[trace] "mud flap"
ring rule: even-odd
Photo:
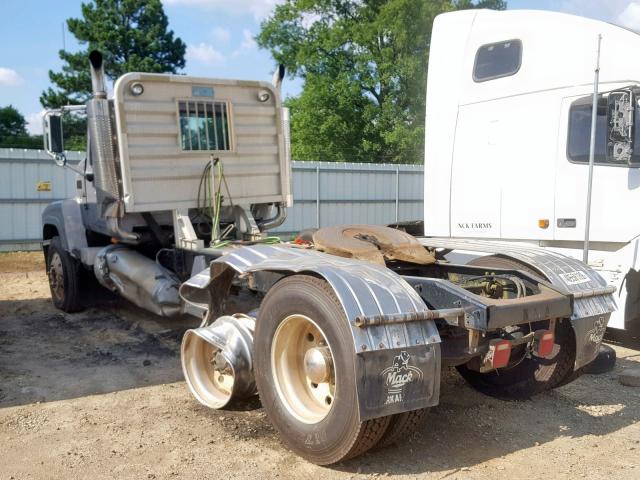
[[[606,330],[609,314],[579,318],[570,320],[576,337],[576,350],[575,369],[578,369],[592,362],[597,356]]]
[[[433,344],[424,346],[383,350],[370,352],[363,352],[358,354],[358,369],[362,374],[358,387],[359,404],[361,421],[379,417],[437,405],[439,400],[441,357],[439,344]]]

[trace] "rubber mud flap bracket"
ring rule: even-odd
[[[357,357],[359,364],[359,371],[364,373],[358,384],[360,412],[361,421],[393,414],[437,405],[439,400],[441,356],[439,343],[413,347],[382,350],[358,353]]]

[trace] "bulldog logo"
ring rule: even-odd
[[[417,367],[409,365],[411,357],[408,352],[402,351],[399,355],[395,356],[393,361],[393,365],[385,369],[380,373],[383,378],[387,396],[385,401],[385,405],[403,402],[404,388],[408,383],[415,381],[421,381],[423,377],[423,372]]]
[[[603,339],[604,335],[606,331],[606,325],[604,317],[599,317],[594,323],[594,328],[587,332],[587,336],[590,341],[594,343],[599,344]]]

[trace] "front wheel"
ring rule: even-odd
[[[62,311],[70,313],[79,311],[82,307],[80,295],[80,267],[79,262],[70,255],[63,247],[59,237],[56,236],[51,239],[47,253],[47,272],[52,299],[54,306]]]
[[[362,454],[378,443],[388,427],[390,418],[386,417],[360,422],[358,416],[358,399],[356,391],[355,353],[348,322],[341,305],[332,288],[324,280],[306,275],[294,275],[281,280],[268,293],[262,303],[256,323],[254,349],[256,382],[262,403],[268,416],[289,448],[309,461],[321,465],[332,464]]]

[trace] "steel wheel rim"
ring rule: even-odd
[[[201,338],[192,331],[186,331],[181,348],[181,359],[184,376],[189,389],[200,403],[209,407],[219,409],[227,405],[232,398],[235,384],[235,375],[231,366],[222,355],[219,349]]]
[[[336,389],[334,361],[333,353],[324,333],[316,323],[307,316],[297,314],[286,317],[278,327],[273,337],[271,349],[271,358],[273,381],[281,401],[291,415],[300,421],[307,424],[314,424],[323,420],[329,413],[334,403]],[[329,366],[326,380],[315,382],[308,375],[308,370],[305,366],[305,355],[312,349],[321,349],[328,350],[327,362]]]
[[[54,252],[50,261],[49,276],[49,282],[52,293],[57,300],[64,300],[64,275],[62,261],[58,252]]]

